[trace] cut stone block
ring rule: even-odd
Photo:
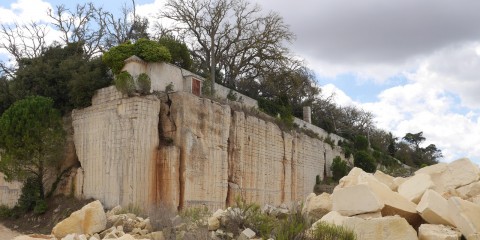
[[[354,215],[354,217],[356,217],[364,219],[378,218],[382,217],[382,216],[381,212],[375,212],[373,213],[363,213],[365,214]]]
[[[399,185],[396,185],[394,181],[394,177],[391,176],[382,172],[382,171],[377,170],[374,174],[373,176],[380,182],[384,184],[389,187],[392,191],[395,191],[398,186]]]
[[[458,197],[453,197],[448,200],[448,204],[449,214],[452,220],[456,227],[460,230],[462,234],[466,236],[470,236],[476,234],[480,234],[480,206],[478,205],[462,199]]]
[[[419,240],[458,240],[460,239],[462,234],[457,230],[449,226],[430,224],[422,224],[419,228],[418,232]]]
[[[455,189],[469,184],[479,180],[480,176],[480,171],[477,165],[472,162],[467,158],[463,158],[452,162],[448,164],[447,169],[441,173],[441,181],[446,192],[451,189]]]
[[[434,184],[431,179],[430,175],[420,173],[415,175],[406,181],[398,187],[398,193],[403,196],[410,201],[416,203],[418,203],[426,190],[434,187]]]
[[[427,222],[433,224],[440,224],[452,226],[456,227],[450,217],[448,207],[448,201],[439,194],[433,190],[429,189],[424,194],[416,209],[420,214],[423,219]]]
[[[458,196],[465,200],[471,198],[476,197],[474,196],[480,195],[480,181],[475,181],[477,182],[474,182],[465,186],[460,187],[456,189],[456,192]]]
[[[344,221],[347,217],[342,215],[336,211],[332,211],[322,217],[321,219],[316,222],[316,223],[321,221],[337,225],[342,225]]]
[[[424,167],[416,171],[415,174],[426,174],[430,175],[435,174],[439,174],[443,172],[447,169],[448,164],[446,163],[439,163],[437,164],[436,164]]]
[[[305,207],[305,212],[309,218],[310,218],[315,221],[321,218],[326,214],[332,210],[332,199],[330,195],[331,194],[325,193],[319,194],[321,195],[311,197],[307,203]]]
[[[393,181],[393,184],[395,184],[394,189],[391,190],[396,191],[397,191],[399,186],[409,179],[410,178],[396,177],[395,177]]]
[[[107,219],[101,202],[97,200],[86,205],[79,210],[74,212],[67,218],[58,223],[52,230],[52,235],[58,238],[62,238],[69,234],[73,233],[84,234],[91,234],[99,232],[106,228]]]
[[[377,195],[365,184],[360,184],[353,186],[347,187],[334,191],[332,195],[333,205],[332,210],[336,211],[345,216],[350,216],[365,213],[376,212],[381,211],[384,206],[383,202],[379,199]]]
[[[354,231],[358,239],[379,240],[417,240],[417,233],[411,225],[404,219],[398,216],[387,216],[389,217],[375,218],[365,220],[360,218],[354,217],[350,217],[346,218],[343,222],[343,226],[350,229]]]
[[[332,196],[336,193],[335,192],[347,186],[351,186],[353,185],[362,183],[368,185],[368,186],[384,204],[384,208],[381,210],[382,216],[391,216],[398,215],[404,218],[413,226],[418,227],[422,223],[422,219],[416,210],[416,204],[408,200],[402,196],[398,193],[393,191],[386,185],[380,182],[371,174],[369,174],[358,168],[353,168],[349,174],[340,180],[341,184],[337,185]],[[335,199],[333,199],[333,204],[335,204]]]

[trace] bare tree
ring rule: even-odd
[[[189,42],[192,55],[199,60],[201,68],[206,72],[210,72],[210,78],[215,82],[215,70],[221,70],[225,76],[224,84],[233,86],[239,78],[257,77],[259,68],[271,66],[285,55],[286,51],[282,44],[293,39],[293,35],[278,14],[274,13],[262,14],[260,7],[243,0],[168,0],[165,6],[165,11],[161,12],[160,16],[174,21],[173,29]]]
[[[137,40],[141,38],[150,38],[147,32],[149,21],[148,23],[148,19],[138,16],[136,12],[135,2],[136,1],[132,0],[132,8],[128,8],[125,4],[122,8],[122,14],[118,19],[111,13],[106,13],[105,20],[106,32],[107,35],[105,43],[105,48],[109,48],[123,43],[129,40]]]
[[[64,5],[59,5],[55,7],[55,10],[50,9],[48,14],[53,20],[53,24],[61,33],[61,39],[64,44],[78,43],[78,47],[83,47],[86,55],[91,56],[101,51],[102,41],[105,35],[106,29],[105,23],[106,13],[100,8],[95,7],[92,2],[83,4],[78,4],[73,12]]]
[[[12,25],[4,24],[0,25],[0,35],[1,39],[0,44],[0,48],[6,50],[15,59],[13,59],[16,65],[10,65],[0,61],[0,70],[9,77],[13,77],[18,66],[18,62],[22,59],[29,58],[35,58],[41,55],[47,47],[46,38],[47,32],[46,25],[33,22],[26,24],[21,24],[16,22]]]

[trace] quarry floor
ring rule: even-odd
[[[19,235],[21,235],[20,233],[13,231],[0,224],[0,239],[3,240],[10,240]]]

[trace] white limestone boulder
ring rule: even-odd
[[[417,240],[417,233],[414,229],[405,219],[398,216],[387,216],[387,217],[367,219],[367,220],[355,217],[351,217],[344,220],[343,226],[347,228],[352,229],[359,239],[378,240],[382,240],[386,239],[391,240]]]
[[[382,217],[382,216],[381,212],[375,212],[371,213],[367,213],[355,215],[353,216],[356,217],[364,219],[378,218]]]
[[[345,216],[349,216],[366,213],[382,211],[384,205],[377,195],[365,184],[357,184],[359,185],[351,186],[339,189],[333,192],[332,197],[333,202],[332,206],[332,210],[336,211]]]
[[[464,186],[479,180],[480,176],[480,171],[477,165],[472,162],[467,158],[463,158],[452,162],[448,164],[446,171],[443,172],[442,175],[443,182],[446,189],[454,189],[459,187]]]
[[[415,172],[415,176],[417,174],[429,174],[427,175],[439,174],[443,173],[447,168],[448,164],[446,163],[440,163],[436,164],[428,166],[421,168]]]
[[[460,239],[462,234],[456,229],[453,228],[449,226],[440,225],[432,224],[423,224],[419,227],[418,232],[419,240],[458,240]]]
[[[458,197],[453,197],[448,200],[448,204],[449,214],[453,222],[463,235],[467,236],[471,236],[476,234],[480,235],[480,206],[478,205],[462,199]]]
[[[326,193],[323,193],[317,196],[313,196],[307,200],[306,204],[304,207],[304,212],[308,217],[314,221],[315,221],[321,218],[332,210],[332,199],[330,194]]]
[[[433,190],[429,189],[424,194],[416,209],[420,214],[423,219],[427,222],[431,224],[440,224],[452,226],[455,226],[453,222],[450,217],[450,214],[448,208],[448,201],[439,194]]]
[[[477,181],[470,184],[460,187],[456,189],[456,192],[458,196],[465,200],[468,199],[475,197],[479,195],[480,195],[480,181]]]
[[[316,224],[315,223],[323,221],[324,222],[330,223],[336,225],[343,225],[344,220],[349,217],[347,217],[342,215],[336,211],[332,211],[330,212],[322,217],[322,218],[313,224],[312,227]]]
[[[391,216],[398,215],[404,218],[413,226],[418,227],[422,221],[420,216],[416,210],[416,204],[408,200],[398,193],[393,191],[386,185],[377,180],[373,175],[365,172],[361,168],[353,168],[348,175],[341,179],[339,184],[334,190],[331,198],[338,191],[343,188],[360,184],[366,184],[376,195],[384,205],[381,211],[382,216]],[[335,205],[335,199],[333,199],[333,205]],[[353,199],[349,201],[355,201]]]
[[[84,234],[91,234],[99,232],[106,228],[107,220],[106,215],[104,211],[103,206],[100,201],[97,200],[86,205],[79,210],[73,213],[67,218],[58,223],[52,230],[52,235],[58,238],[62,238],[69,234],[73,233]]]
[[[418,203],[426,190],[434,187],[434,183],[431,179],[430,175],[419,173],[421,174],[416,174],[398,187],[398,193],[404,197],[408,200],[415,203]]]
[[[350,170],[349,174],[343,177],[339,180],[339,184],[334,188],[334,192],[339,189],[351,186],[354,186],[360,183],[365,175],[366,174],[368,174],[361,169],[357,167],[355,167]]]
[[[395,177],[393,180],[394,188],[392,190],[396,192],[397,191],[399,186],[409,179],[410,178],[399,177]]]
[[[418,227],[421,222],[421,218],[416,210],[416,204],[408,200],[396,192],[394,192],[384,184],[380,183],[373,178],[365,178],[366,183],[375,194],[384,202],[384,207],[381,211],[382,216],[391,216],[398,215],[406,219],[412,226],[416,226]]]
[[[208,223],[207,226],[209,231],[214,231],[220,228],[220,222],[219,218],[215,217],[209,217],[207,223]]]
[[[398,185],[396,185],[394,181],[394,177],[390,176],[391,175],[386,174],[379,170],[377,170],[374,174],[373,176],[380,182],[384,184],[389,187],[392,191],[395,191],[397,189]]]
[[[241,232],[240,237],[239,235],[238,240],[246,240],[253,239],[256,235],[256,233],[252,230],[249,228],[245,229],[245,230]]]

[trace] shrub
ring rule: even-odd
[[[161,45],[157,42],[151,40],[145,39],[139,39],[134,43],[135,55],[136,55],[144,60],[148,62],[157,62],[161,61],[170,62],[171,60],[171,56],[169,51],[166,47]]]
[[[310,226],[309,222],[306,217],[301,213],[302,205],[296,205],[292,207],[291,212],[287,217],[287,218],[282,220],[276,224],[278,226],[273,230],[274,239],[280,240],[299,239],[306,239],[306,231]]]
[[[313,239],[318,240],[356,240],[357,238],[354,232],[344,227],[331,224],[324,222],[319,222],[315,227],[313,230],[312,235],[313,235]]]
[[[116,89],[123,93],[123,94],[132,95],[135,90],[135,84],[133,78],[128,72],[124,71],[116,75],[114,82],[115,82]]]
[[[40,196],[37,185],[38,185],[37,180],[33,178],[28,178],[22,188],[20,197],[18,201],[18,205],[21,210],[25,212],[27,212],[33,210],[36,205],[37,200],[39,200]]]
[[[135,205],[131,203],[129,203],[126,207],[122,207],[117,213],[118,214],[124,214],[131,213],[137,215],[135,216],[140,216],[144,215],[144,211],[142,209],[139,205]]]
[[[35,214],[39,215],[44,213],[46,212],[48,207],[47,208],[47,204],[45,200],[40,200],[36,201],[36,204],[33,210]]]
[[[339,181],[343,176],[347,175],[350,169],[349,168],[346,162],[341,160],[342,159],[338,156],[336,156],[333,160],[332,164],[330,168],[332,170],[333,178],[335,181]]]
[[[376,163],[374,158],[366,151],[359,151],[355,154],[354,159],[354,166],[362,169],[367,172],[371,173],[375,172],[376,168]]]
[[[105,52],[102,57],[102,61],[109,67],[111,68],[114,74],[119,74],[122,69],[124,65],[124,60],[133,55],[135,55],[135,50],[134,45],[130,43],[132,42],[126,42],[128,43],[121,44],[117,46],[110,48],[109,51]]]
[[[148,62],[156,62],[163,61],[170,62],[172,58],[168,49],[157,42],[146,39],[138,39],[133,45],[129,42],[110,48],[102,57],[103,62],[112,69],[113,73],[118,74],[122,69],[124,65],[124,60],[133,55],[135,55]]]
[[[355,138],[354,145],[355,149],[358,150],[367,150],[368,148],[368,139],[365,137],[361,135],[357,135]]]
[[[151,80],[149,76],[145,73],[143,73],[139,75],[137,79],[137,83],[139,90],[141,94],[146,94],[150,93],[151,87]]]
[[[2,219],[9,218],[12,214],[12,209],[5,205],[0,205],[0,219]]]
[[[333,147],[334,149],[335,144],[333,139],[329,136],[327,136],[324,140],[324,142],[330,145],[332,149]]]

